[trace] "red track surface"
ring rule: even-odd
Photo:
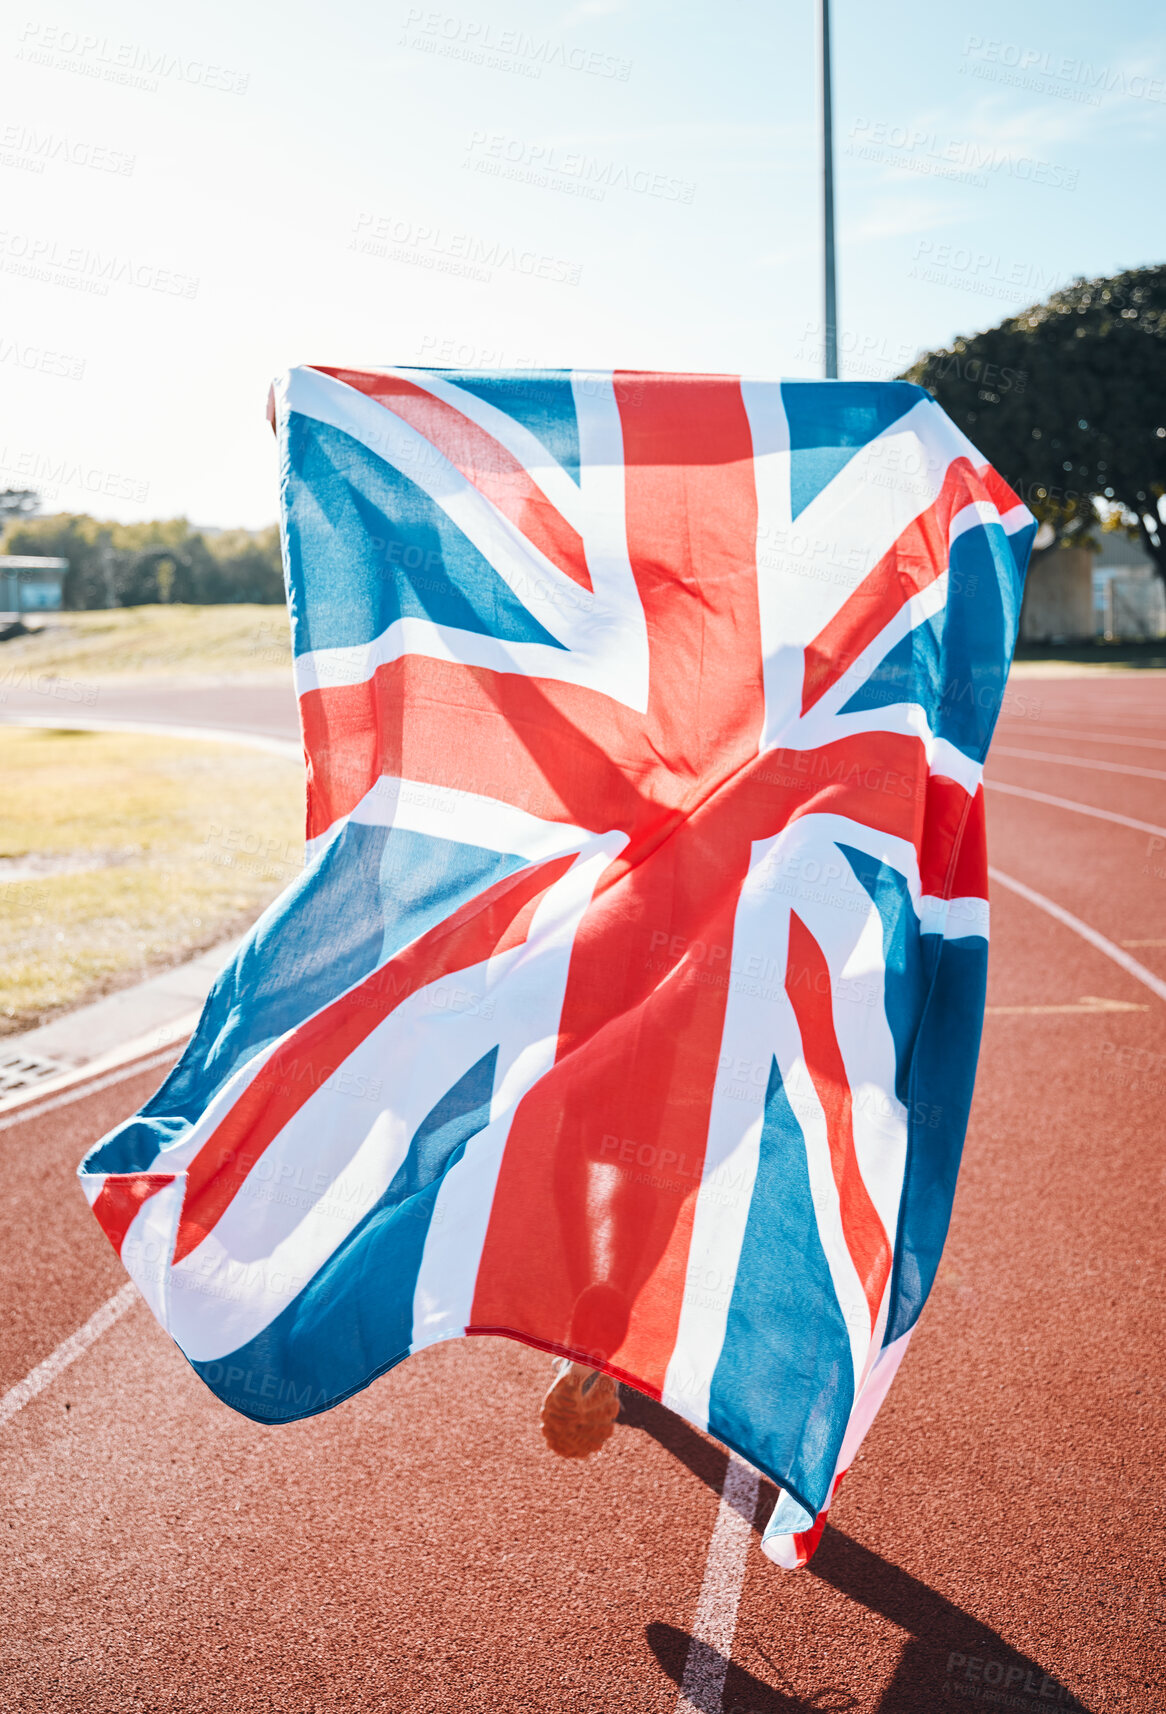
[[[581,1467],[544,1452],[535,1421],[547,1359],[501,1340],[464,1342],[423,1353],[328,1415],[274,1431],[233,1416],[204,1390],[139,1304],[0,1430],[8,1568],[0,1701],[7,1711],[324,1710],[675,1710],[726,1456],[658,1406],[630,1395],[608,1449]],[[1035,1710],[1071,1706],[1154,1714],[1166,1705],[1156,1588],[1163,1554],[1159,1477],[1166,1378],[1162,1339],[1166,1005],[1135,978],[1026,900],[995,888],[989,1013],[964,1165],[945,1262],[898,1381],[840,1497],[810,1570],[783,1574],[751,1548],[727,1679],[703,1714],[847,1710],[927,1714],[961,1702]],[[153,1071],[0,1131],[4,1225],[0,1392],[19,1381],[118,1288],[124,1278],[72,1180],[84,1148],[148,1094]],[[1166,849],[1146,833],[990,791],[991,861],[1121,944],[1147,968],[1166,977]],[[999,745],[1163,770],[1166,742],[1166,677],[1020,681],[999,729]],[[1166,781],[997,755],[988,777],[1165,825]],[[284,714],[237,705],[232,724],[286,731]],[[1077,1005],[1087,995],[1140,1010],[993,1010]],[[147,717],[208,719],[154,704]]]

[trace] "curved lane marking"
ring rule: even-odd
[[[1028,788],[1024,788],[985,778],[983,784],[987,788],[1111,822],[1166,839],[1166,828],[1137,819]]]
[[[987,873],[993,881],[1017,894],[1075,932],[1144,985],[1160,999],[1166,1002],[1166,981],[1156,975],[1112,941],[1055,902],[1015,878],[1006,875],[990,865]]]
[[[303,762],[303,746],[299,741],[235,728],[191,725],[176,723],[66,716],[0,716],[0,723],[13,727],[71,731],[120,732],[142,735],[174,737],[197,741],[227,744],[261,750]]]
[[[992,754],[1079,767],[1092,770],[1109,772],[1134,777],[1140,777],[1166,782],[1166,772],[1127,765],[1065,755],[1053,752],[1015,748],[997,744],[992,746]]]
[[[1079,742],[1098,743],[1107,743],[1140,748],[1166,749],[1166,739],[1156,739],[1144,737],[1099,733],[1085,733],[1070,728],[1042,727],[1040,733],[1033,736],[1074,738]],[[1009,736],[1002,723],[1001,730],[1003,736]],[[1022,736],[1022,733],[1014,733],[1013,736]]]
[[[1144,1012],[1150,1010],[1147,1005],[1137,1003],[1086,996],[1077,1003],[1021,1005],[989,1005],[985,1007],[985,1015],[1011,1014],[1016,1015],[1089,1014],[1121,1012]]]

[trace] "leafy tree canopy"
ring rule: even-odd
[[[43,517],[21,516],[10,519],[0,540],[0,552],[63,557],[70,563],[64,586],[64,603],[69,608],[98,608],[174,601],[201,604],[248,602],[282,603],[284,596],[278,526],[255,532],[235,530],[203,535],[181,519],[126,524],[108,523],[84,514],[56,514]]]
[[[987,332],[956,340],[951,348],[922,355],[905,377],[926,387],[1062,544],[1087,541],[1104,516],[1106,528],[1123,528],[1139,537],[1161,576],[1166,581],[1166,534],[1158,504],[1166,490],[1166,265],[1129,270],[1110,279],[1080,280]]]

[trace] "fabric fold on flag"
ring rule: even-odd
[[[285,565],[307,773],[307,867],[256,924],[214,986],[190,1044],[159,1092],[86,1155],[79,1178],[97,1218],[161,1323],[217,1398],[260,1423],[287,1423],[338,1404],[415,1351],[448,1338],[500,1334],[596,1367],[659,1400],[764,1472],[781,1491],[762,1546],[779,1565],[804,1565],[927,1302],[946,1236],[974,1080],[986,986],[988,903],[982,770],[1011,661],[1034,519],[929,396],[909,383],[787,382],[646,373],[300,368],[274,384]]]

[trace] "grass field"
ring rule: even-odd
[[[250,923],[299,871],[303,860],[304,786],[302,763],[237,747],[122,734],[0,729],[0,787],[6,809],[0,829],[0,1036],[32,1027],[57,1012],[191,956]]]
[[[5,683],[20,682],[24,674],[52,674],[87,680],[136,675],[225,675],[286,673],[291,661],[288,613],[283,606],[241,604],[208,606],[158,605],[49,615],[40,632],[0,644],[0,692]]]

